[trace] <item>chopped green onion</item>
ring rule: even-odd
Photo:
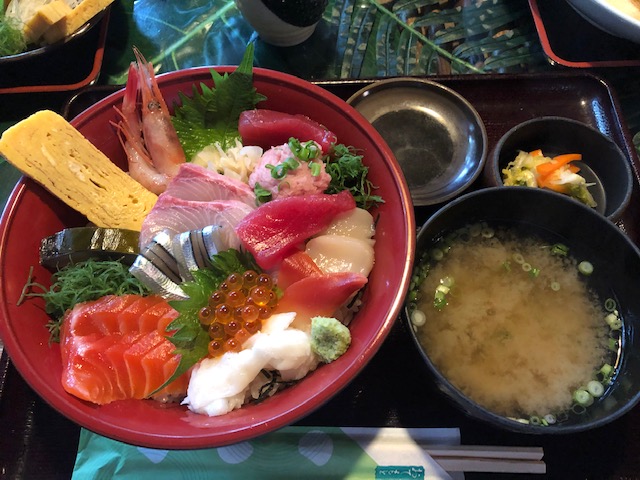
[[[308,141],[303,144],[294,137],[290,138],[288,143],[289,147],[294,155],[299,159],[304,161],[308,161],[316,158],[320,155],[320,150],[317,144],[312,140]]]
[[[415,310],[411,315],[411,321],[414,326],[418,327],[423,326],[426,322],[426,317],[425,313],[420,310]]]
[[[602,382],[605,383],[609,383],[613,374],[613,367],[609,364],[604,364],[601,368],[598,373],[602,375],[603,378]]]
[[[482,229],[481,234],[483,237],[488,239],[493,237],[495,234],[494,230],[493,229],[489,227],[486,227]]]
[[[530,272],[532,269],[532,265],[526,262],[524,263],[522,263],[521,266],[522,270],[526,272]]]
[[[458,231],[454,231],[446,235],[446,236],[444,239],[445,242],[451,244],[458,238],[459,234],[459,232]]]
[[[555,243],[551,248],[551,254],[554,255],[565,256],[569,253],[569,248],[565,245],[561,243]]]
[[[502,265],[504,269],[508,272],[512,271],[511,270],[511,266],[509,261],[507,259]]]
[[[447,303],[446,300],[446,296],[443,292],[439,291],[436,291],[434,297],[434,307],[439,310],[440,310],[445,307]]]
[[[612,313],[607,314],[605,318],[605,321],[609,327],[613,330],[619,330],[622,326],[622,322],[619,317],[619,316],[612,312]]]
[[[594,269],[593,265],[589,262],[587,261],[583,261],[579,263],[578,267],[578,271],[582,274],[586,276],[588,276],[592,274]]]
[[[450,288],[451,287],[454,285],[454,280],[452,277],[446,276],[440,280],[440,283],[445,286]]]
[[[536,426],[541,425],[542,423],[541,419],[537,416],[531,416],[529,419],[529,424]]]
[[[309,164],[310,172],[311,170],[311,175],[315,177],[319,176],[321,172],[321,164],[316,162],[312,162]]]
[[[608,345],[608,349],[611,351],[617,351],[618,349],[618,341],[614,338],[609,338]]]
[[[594,397],[599,397],[603,395],[604,391],[604,387],[599,381],[593,380],[587,383],[587,391]]]
[[[295,169],[300,165],[299,161],[292,157],[290,157],[280,164],[276,166],[267,163],[266,168],[271,171],[271,176],[275,179],[281,180],[286,176],[288,172]]]
[[[585,407],[590,406],[594,400],[593,396],[585,389],[581,388],[575,391],[573,395],[574,401],[579,405]]]
[[[470,229],[464,228],[466,229],[461,229],[459,233],[459,240],[464,243],[469,243],[471,240],[471,236],[469,230]]]
[[[474,224],[469,227],[469,233],[472,237],[476,237],[480,235],[482,232],[482,226],[479,224]]]
[[[522,265],[523,264],[525,263],[524,257],[519,253],[514,253],[512,256],[513,260],[517,263]]]
[[[419,270],[418,274],[420,278],[420,281],[422,281],[429,276],[430,266],[428,263],[423,263],[425,264],[422,264]]]
[[[269,201],[272,199],[272,192],[260,186],[260,184],[256,182],[254,189],[254,191],[256,198],[256,204],[260,205]]]
[[[430,255],[433,260],[439,261],[443,259],[444,257],[444,253],[441,249],[437,248],[435,248],[431,250]]]
[[[540,273],[540,269],[533,267],[530,271],[529,273],[532,278],[534,278],[538,277]]]
[[[604,307],[606,311],[611,312],[612,312],[616,309],[617,305],[615,300],[611,298],[607,298],[604,303]]]
[[[585,414],[586,410],[585,406],[578,404],[574,404],[571,408],[571,410],[574,414],[579,415]]]
[[[555,291],[559,291],[561,287],[560,283],[556,281],[552,281],[550,285],[551,290]]]

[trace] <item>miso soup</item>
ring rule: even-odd
[[[512,227],[491,228],[484,224],[478,224],[446,236],[431,252],[427,264],[421,267],[429,272],[417,287],[413,315],[417,337],[432,362],[452,384],[477,403],[498,414],[518,418],[543,417],[565,411],[575,405],[575,392],[596,379],[596,374],[610,358],[610,327],[605,320],[610,313],[605,310],[603,302],[587,285],[584,277],[590,274],[589,263],[580,264],[563,245],[554,245],[529,235],[524,236]]]

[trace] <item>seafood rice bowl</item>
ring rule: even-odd
[[[408,287],[415,243],[415,221],[407,186],[392,153],[370,124],[345,102],[320,87],[285,74],[252,67],[253,51],[250,47],[239,67],[202,67],[155,76],[152,67],[137,50],[125,88],[104,99],[69,122],[51,111],[38,112],[5,132],[0,140],[0,153],[24,173],[4,210],[0,232],[0,267],[5,281],[0,292],[0,333],[13,363],[32,388],[59,412],[85,428],[123,442],[155,448],[177,449],[215,447],[247,440],[295,422],[332,399],[375,355],[396,319]],[[32,153],[24,137],[38,143],[47,154]],[[57,163],[56,182],[45,172],[50,163]]]

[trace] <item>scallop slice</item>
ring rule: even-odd
[[[373,216],[366,210],[360,208],[356,208],[347,212],[337,215],[330,225],[320,235],[333,235],[357,238],[363,240],[369,240],[372,246],[375,240],[371,240],[375,233],[375,228]]]
[[[350,272],[357,273],[368,276],[374,264],[374,257],[373,240],[369,239],[361,239],[348,236],[338,235],[321,235],[308,241],[306,245],[306,252],[324,273]]]

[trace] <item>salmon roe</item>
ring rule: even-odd
[[[262,321],[269,317],[277,304],[277,296],[275,290],[275,285],[270,275],[263,273],[259,274],[251,269],[243,273],[232,273],[220,285],[218,289],[211,294],[207,305],[200,309],[198,316],[202,325],[208,329],[210,340],[208,347],[209,357],[216,357],[228,351],[240,351],[244,342],[252,335],[259,331],[262,326]]]

